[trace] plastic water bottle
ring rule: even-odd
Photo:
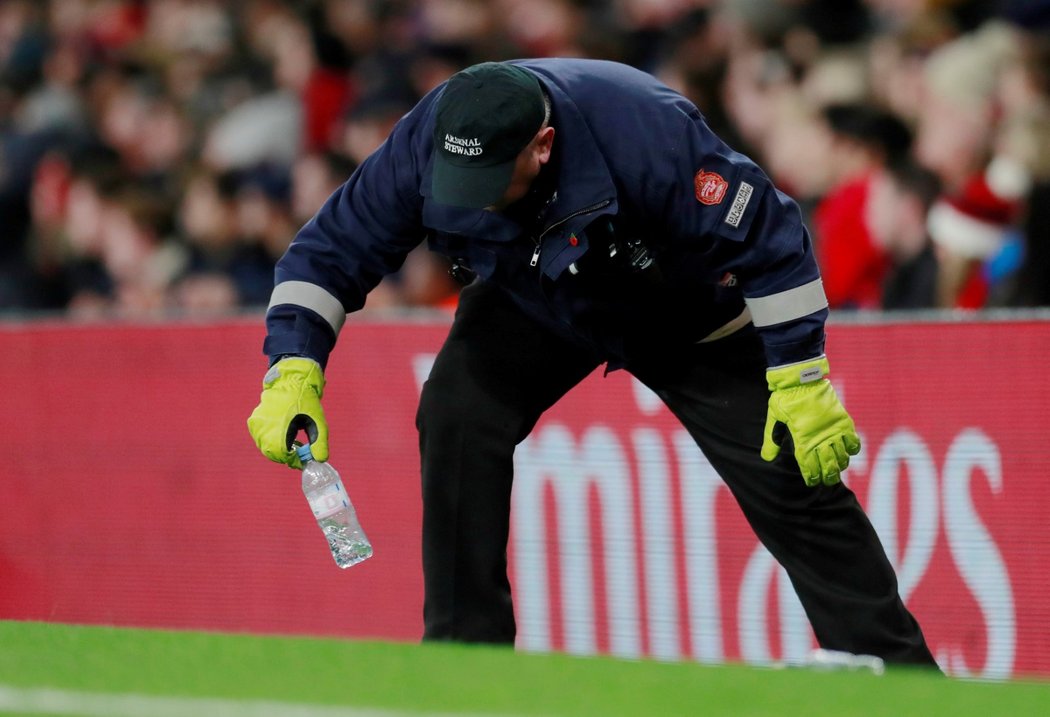
[[[302,488],[317,521],[327,539],[329,547],[337,565],[341,568],[347,568],[363,561],[372,556],[373,549],[358,521],[356,513],[337,471],[328,463],[315,460],[308,443],[295,448],[303,465],[302,478]]]

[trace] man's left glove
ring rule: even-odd
[[[840,474],[849,465],[849,456],[858,454],[860,447],[860,440],[852,420],[839,400],[829,381],[824,377],[829,371],[829,362],[822,358],[767,370],[767,382],[771,392],[761,453],[762,459],[773,461],[780,453],[780,445],[774,441],[774,428],[779,423],[784,424],[793,438],[795,456],[806,484],[810,486],[835,484],[840,481]]]
[[[312,454],[317,461],[323,462],[328,459],[328,428],[320,401],[325,385],[325,380],[320,365],[312,359],[297,357],[281,359],[269,369],[264,377],[260,402],[247,421],[249,431],[264,456],[276,462],[286,464],[299,470],[303,465],[291,444],[300,430],[305,430],[310,441]]]

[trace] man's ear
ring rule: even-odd
[[[550,158],[555,132],[553,127],[548,126],[543,128],[537,133],[536,142],[536,148],[538,159],[541,165],[548,162]]]

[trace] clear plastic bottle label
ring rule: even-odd
[[[308,501],[316,519],[320,520],[334,515],[349,506],[349,500],[340,481],[311,492],[308,496]]]

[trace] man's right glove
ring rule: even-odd
[[[328,458],[328,428],[320,401],[325,384],[321,366],[310,358],[290,357],[278,361],[265,374],[260,402],[247,421],[249,431],[260,450],[269,459],[299,469],[303,466],[291,444],[300,430],[306,430],[311,446],[311,451],[316,461],[325,462]]]
[[[839,400],[830,382],[824,376],[830,371],[827,358],[822,358],[767,370],[767,382],[771,393],[768,403],[768,410],[761,455],[767,461],[775,460],[780,451],[780,446],[773,436],[776,424],[783,423],[793,438],[794,454],[806,484],[810,486],[835,484],[841,480],[840,474],[849,465],[849,456],[858,454],[861,444],[853,421]]]

